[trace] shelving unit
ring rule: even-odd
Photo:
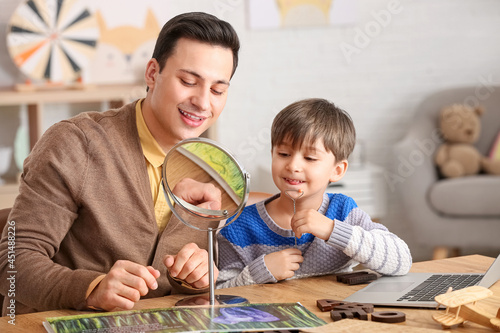
[[[44,106],[49,103],[62,104],[91,103],[107,103],[107,108],[117,108],[134,100],[145,97],[146,93],[146,88],[142,85],[124,84],[126,85],[105,85],[99,86],[93,85],[81,86],[74,88],[67,88],[59,87],[35,89],[30,91],[21,91],[14,88],[0,90],[0,119],[1,117],[2,106],[13,106],[26,105],[28,112],[30,147],[31,150],[41,136],[43,131],[42,126],[42,121]],[[18,184],[14,183],[9,183],[0,186],[0,208],[11,207],[18,192]],[[216,129],[214,125],[212,128],[205,132],[202,136],[212,139],[216,138]]]
[[[370,163],[367,163],[362,166],[355,168],[349,168],[344,177],[338,182],[333,184],[327,188],[327,192],[334,193],[342,193],[352,198],[362,210],[369,214],[372,219],[377,221],[384,217],[386,213],[386,198],[385,189],[383,185],[383,169]]]
[[[38,89],[34,89],[30,91],[20,91],[14,88],[0,90],[0,118],[1,116],[1,106],[15,106],[26,105],[28,112],[30,147],[31,150],[42,134],[42,121],[44,106],[50,103],[60,104],[93,103],[97,102],[104,103],[108,103],[109,108],[119,107],[133,100],[145,96],[145,87],[138,85],[113,85],[97,86],[89,85],[76,88],[66,88],[58,87]],[[18,194],[18,183],[8,183],[0,186],[0,208],[12,207],[15,199]]]
[[[138,85],[108,85],[98,86],[90,85],[79,88],[48,88],[30,91],[19,91],[14,88],[0,90],[0,106],[26,105],[28,110],[30,145],[31,149],[42,135],[42,122],[43,108],[45,104],[52,103],[70,104],[79,103],[105,102],[109,103],[110,107],[119,107],[135,99],[145,96],[145,87]]]

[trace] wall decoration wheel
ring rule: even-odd
[[[83,69],[87,67],[95,51],[99,35],[97,20],[85,6],[84,1],[74,0],[28,0],[20,4],[11,17],[7,29],[7,47],[14,64],[30,79],[56,83],[67,83],[80,78]]]

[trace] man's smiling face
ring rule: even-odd
[[[159,70],[159,65],[155,59],[150,60],[146,72],[146,82],[149,88],[149,105],[143,109],[145,119],[149,129],[157,141],[164,149],[186,138],[198,137],[216,121],[225,106],[233,65],[233,56],[230,49],[183,38],[178,40],[175,50],[167,60],[161,72]]]

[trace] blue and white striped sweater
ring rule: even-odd
[[[368,215],[357,207],[353,199],[341,194],[325,193],[319,212],[336,221],[330,239],[326,242],[310,234],[303,235],[298,241],[298,246],[305,260],[292,278],[298,278],[349,271],[359,263],[382,274],[393,275],[405,275],[411,266],[411,256],[406,244],[380,224],[372,222]],[[218,236],[219,252],[219,275],[216,288],[221,288],[260,283],[277,282],[264,264],[264,255],[294,246],[294,236],[292,231],[278,226],[267,213],[264,200],[254,205],[246,207],[237,220],[221,230]]]
[[[230,242],[235,245],[243,248],[252,245],[258,244],[272,246],[279,246],[286,245],[287,247],[294,246],[294,238],[289,236],[281,236],[271,229],[269,225],[265,223],[258,223],[263,221],[258,221],[260,216],[256,203],[246,208],[234,223],[221,230],[222,235]],[[325,215],[330,218],[342,221],[346,219],[350,211],[357,206],[353,199],[341,194],[330,194],[333,199],[328,207]],[[312,234],[305,234],[298,240],[298,244],[302,245],[313,241],[314,237]],[[261,210],[264,207],[260,206]],[[253,221],[255,218],[257,221]]]

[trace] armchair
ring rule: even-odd
[[[391,178],[392,188],[401,200],[403,217],[413,233],[416,245],[434,248],[434,258],[445,257],[450,249],[457,255],[462,247],[500,250],[500,176],[480,174],[472,176],[457,178],[440,179],[434,160],[435,151],[442,141],[438,127],[438,117],[442,107],[456,103],[463,103],[471,106],[482,105],[486,111],[481,120],[481,136],[475,145],[482,154],[486,156],[496,136],[500,130],[500,86],[477,86],[451,89],[440,91],[426,97],[417,108],[415,116],[405,137],[394,149],[394,173]]]

